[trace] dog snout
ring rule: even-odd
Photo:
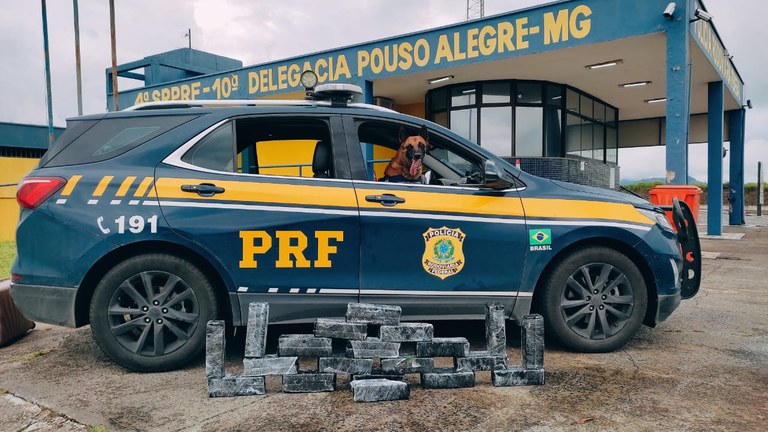
[[[417,147],[409,146],[406,151],[406,155],[408,158],[413,160],[417,160],[422,158],[424,154],[423,149]]]

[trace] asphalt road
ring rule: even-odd
[[[413,387],[409,401],[369,404],[353,403],[348,383],[340,378],[338,392],[318,394],[281,394],[279,379],[269,378],[266,396],[208,399],[202,360],[181,371],[156,374],[130,373],[113,364],[99,351],[87,328],[75,330],[41,325],[14,345],[0,349],[0,430],[85,430],[97,426],[112,430],[291,430],[613,430],[750,431],[765,430],[768,420],[768,217],[749,220],[763,227],[725,227],[727,233],[746,233],[741,240],[701,240],[709,258],[704,261],[702,290],[696,298],[684,302],[668,321],[653,329],[645,328],[622,350],[607,354],[575,354],[550,346],[545,353],[546,385],[538,387],[496,388],[491,385],[489,372],[479,373],[476,388],[456,390],[422,390],[416,376],[410,377]],[[468,336],[476,349],[482,349],[482,323],[436,323],[437,336]],[[241,340],[229,345],[230,372],[238,371],[244,348]],[[508,325],[509,358],[519,359],[519,328]],[[270,340],[274,341],[278,332],[295,331],[291,328],[270,327]]]

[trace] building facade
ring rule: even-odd
[[[744,85],[701,0],[564,0],[419,32],[245,67],[237,60],[185,48],[117,66],[117,75],[143,81],[144,86],[112,95],[112,69],[106,69],[107,106],[112,108],[115,96],[120,109],[151,101],[218,99],[304,98],[299,76],[305,70],[316,71],[320,83],[341,82],[357,84],[364,90],[364,100],[442,124],[532,173],[565,180],[586,182],[605,187],[618,187],[620,167],[634,162],[618,158],[619,148],[666,145],[665,176],[669,184],[686,184],[688,177],[688,143],[708,143],[708,184],[722,184],[722,142],[730,141],[731,224],[743,224],[744,146],[745,105]],[[711,197],[708,213],[709,234],[722,233],[722,209],[716,197]],[[370,153],[371,164],[383,156]]]
[[[633,162],[618,160],[618,148],[666,145],[665,176],[669,184],[686,184],[688,177],[688,143],[709,143],[709,185],[722,183],[722,141],[730,141],[731,224],[743,224],[743,186],[745,101],[743,83],[701,0],[647,0],[643,1],[591,0],[564,0],[461,23],[327,51],[170,82],[161,82],[145,78],[145,87],[118,94],[120,107],[161,100],[295,98],[304,96],[298,75],[310,68],[318,74],[320,83],[347,82],[362,86],[366,100],[439,123],[537,174],[572,162],[583,171],[597,165],[607,187],[617,186],[619,165]],[[709,211],[711,235],[721,233],[721,208],[713,198]],[[540,158],[565,158],[553,165]],[[109,107],[114,96],[108,84]]]

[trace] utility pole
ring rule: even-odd
[[[82,104],[82,91],[81,66],[79,24],[79,15],[78,0],[73,0],[74,23],[75,43],[76,74],[77,92],[78,115],[83,115]]]
[[[756,216],[763,216],[762,208],[764,204],[764,184],[763,163],[760,161],[758,161],[758,168],[757,173],[758,177],[757,192],[757,209]]]
[[[119,110],[118,93],[117,61],[116,52],[116,40],[115,17],[114,0],[109,0],[110,16],[111,42],[112,70],[112,83],[113,105],[114,112]]]
[[[46,89],[47,101],[48,125],[48,143],[49,149],[54,140],[52,105],[51,78],[50,73],[50,63],[48,39],[47,20],[47,11],[46,0],[41,0],[42,12],[43,36],[44,48]]]
[[[190,50],[192,47],[192,41],[191,28],[188,28],[188,32],[185,35],[186,38],[188,38],[188,46]]]

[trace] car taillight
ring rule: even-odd
[[[16,195],[17,201],[22,208],[35,209],[51,196],[63,187],[66,183],[65,178],[55,177],[29,177],[23,179],[19,184]]]

